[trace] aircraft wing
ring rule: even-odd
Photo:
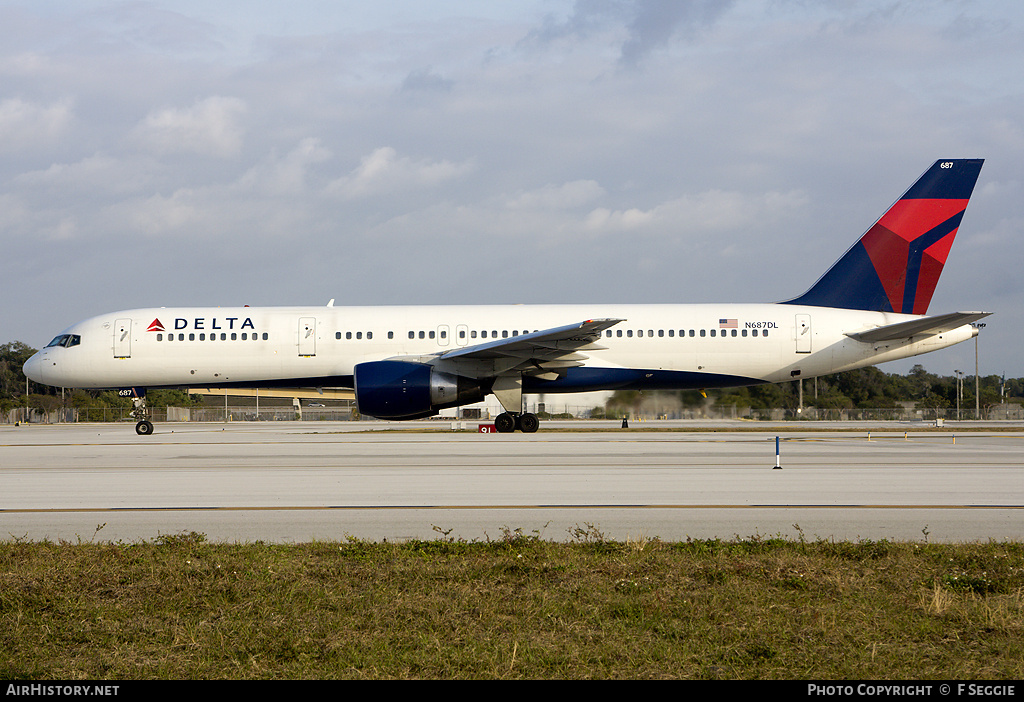
[[[973,322],[990,315],[986,312],[957,312],[907,321],[874,328],[865,331],[848,333],[845,335],[858,341],[870,343],[908,338],[914,336],[929,336],[939,334]]]
[[[469,377],[495,377],[504,375],[523,374],[554,381],[568,368],[581,365],[587,357],[584,352],[606,349],[596,343],[604,330],[624,320],[609,318],[595,319],[446,351],[426,356],[396,358],[391,360],[405,360],[431,364],[438,368]]]

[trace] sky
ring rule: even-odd
[[[304,2],[161,0],[150,2],[6,0],[0,4],[0,271],[5,303],[0,310],[0,344],[17,339],[37,348],[80,319],[111,311],[150,306],[321,305],[516,303],[774,302],[801,295],[936,159],[987,159],[928,313],[993,311],[978,341],[981,373],[1023,377],[1024,276],[1024,5],[1017,0],[520,0],[516,2],[311,0]],[[938,374],[974,369],[975,344],[969,343],[880,368],[905,373],[915,362]]]

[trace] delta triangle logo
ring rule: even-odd
[[[165,331],[164,327],[158,318],[155,318],[146,331],[153,332],[161,332]]]

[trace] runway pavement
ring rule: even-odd
[[[617,423],[547,422],[537,435],[477,434],[474,421],[453,432],[450,423],[269,422],[222,424],[162,424],[151,437],[137,437],[132,425],[0,426],[0,539],[132,542],[185,531],[203,532],[210,540],[231,542],[433,538],[498,539],[506,528],[552,540],[570,540],[582,533],[616,539],[744,538],[753,535],[856,540],[979,541],[1024,539],[1024,433],[1003,425],[949,425],[939,432],[920,425],[799,424],[779,427],[734,423],[663,422],[623,431]],[[779,470],[776,466],[776,436],[780,436]]]

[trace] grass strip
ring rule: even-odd
[[[496,538],[470,542],[446,538],[385,544],[354,539],[285,545],[209,543],[201,533],[185,533],[134,543],[0,541],[0,679],[418,679],[688,678],[699,679],[1024,679],[1024,545],[1017,542],[942,544],[879,541],[837,542],[758,537],[677,542],[606,540],[596,527],[583,524],[560,543],[504,526]]]

